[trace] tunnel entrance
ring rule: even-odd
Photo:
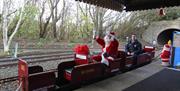
[[[180,29],[167,29],[163,31],[158,35],[157,40],[157,41],[159,45],[163,45],[167,43],[169,39],[170,40],[171,39],[172,41],[173,36],[172,35],[173,31],[180,31]]]

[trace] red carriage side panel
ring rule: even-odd
[[[143,51],[149,53],[151,56],[151,58],[154,58],[155,54],[155,47],[149,46],[144,46],[144,47]]]
[[[22,91],[28,91],[28,66],[27,62],[21,59],[19,59],[18,66],[18,76],[19,84],[22,83]]]
[[[119,58],[111,61],[109,61],[109,66],[105,66],[106,70],[104,71],[109,74],[119,71],[120,71],[120,61],[123,59]]]
[[[18,77],[20,84],[22,81],[22,91],[54,91],[55,89],[55,73],[53,72],[42,72],[43,70],[44,69],[40,66],[34,66],[28,67],[28,65],[26,61],[20,59],[18,63],[18,73],[19,79]]]
[[[143,51],[146,52],[151,52],[155,50],[155,47],[149,46],[144,46],[144,47]]]
[[[73,68],[69,67],[65,68],[63,72],[60,68],[64,68],[61,66],[66,66],[61,64],[65,64],[67,62],[60,64],[58,68],[59,69],[58,72],[58,77],[60,82],[63,78],[64,79],[71,81],[72,83],[76,83],[84,80],[87,80],[102,76],[104,68],[104,64],[100,63],[94,63],[79,65],[72,67]],[[61,73],[62,71],[63,73],[63,74]],[[65,77],[62,77],[63,76]]]
[[[127,56],[126,59],[125,66],[127,67],[131,67],[133,64],[133,57],[131,56]]]
[[[123,51],[118,51],[118,58],[121,58],[120,63],[120,70],[124,70],[126,62],[126,53]]]
[[[71,80],[72,78],[71,82],[73,83],[77,83],[88,80],[94,79],[102,76],[103,75],[104,65],[105,64],[99,63],[92,63],[88,64],[80,65],[74,67],[72,71],[71,76],[72,77]]]
[[[54,91],[55,89],[55,81],[56,77],[55,79],[55,73],[53,72],[39,72],[41,73],[37,73],[29,75],[28,80],[29,78],[29,91]]]
[[[151,55],[150,57],[149,53],[145,53],[138,55],[137,60],[137,64],[141,64],[146,63],[151,61]]]

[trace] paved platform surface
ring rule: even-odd
[[[138,82],[142,81],[143,79],[147,78],[160,71],[164,68],[159,64],[161,64],[160,60],[158,61],[156,61],[144,66],[134,70],[127,72],[123,74],[120,74],[115,76],[99,82],[86,86],[82,87],[80,89],[74,90],[77,91],[122,91],[122,90],[135,84]]]

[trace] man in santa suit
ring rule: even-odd
[[[167,44],[165,44],[162,51],[160,56],[162,61],[162,65],[165,66],[169,66],[170,53],[171,45],[171,41],[169,40]]]
[[[100,46],[101,44],[102,50],[102,51],[99,55],[95,56],[93,56],[93,59],[99,62],[106,64],[108,66],[109,66],[109,62],[115,60],[113,59],[117,58],[118,52],[118,48],[119,44],[116,38],[115,37],[115,33],[113,32],[107,32],[104,38],[104,39],[99,38],[101,37],[96,37],[95,39]]]

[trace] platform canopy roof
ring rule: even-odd
[[[106,8],[117,11],[121,11],[123,10],[130,11],[145,10],[150,9],[154,9],[164,7],[169,7],[180,6],[180,0],[75,0],[78,1],[83,2],[89,4],[95,5],[101,7]]]

